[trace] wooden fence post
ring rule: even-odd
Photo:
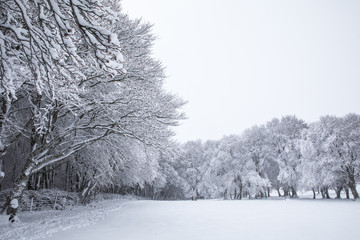
[[[56,193],[56,195],[53,207],[54,211],[56,209],[55,206],[56,208],[57,196],[58,198],[58,193]]]
[[[33,203],[34,198],[31,198],[30,211],[30,213],[32,213]]]

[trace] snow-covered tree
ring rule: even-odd
[[[321,189],[322,193],[328,195],[327,190],[332,187],[336,192],[338,197],[340,197],[340,193],[343,188],[350,188],[354,198],[360,198],[356,189],[356,179],[359,175],[359,150],[360,128],[360,117],[355,114],[349,114],[342,118],[331,116],[320,117],[320,121],[310,125],[310,129],[306,132],[302,146],[302,152],[303,158],[302,165],[303,179],[304,185],[314,188],[317,187]]]
[[[1,87],[0,140],[0,152],[5,155],[8,146],[14,142],[31,127],[32,151],[26,164],[22,175],[18,180],[8,202],[18,200],[32,171],[42,167],[37,158],[46,156],[46,162],[56,159],[60,160],[79,148],[77,144],[70,150],[59,155],[47,157],[48,150],[68,135],[73,131],[65,131],[55,139],[47,138],[54,129],[54,124],[61,113],[84,107],[80,97],[84,89],[79,86],[79,82],[89,77],[85,75],[83,69],[102,69],[97,72],[106,75],[111,74],[115,75],[125,72],[123,65],[123,58],[117,35],[108,30],[109,23],[116,19],[116,13],[112,11],[108,1],[86,1],[70,0],[66,1],[46,0],[30,1],[18,0],[0,1],[1,16],[0,31],[0,44],[1,54],[0,71]],[[27,99],[27,111],[28,118],[20,122],[16,117],[20,114],[18,109],[12,109],[13,105],[23,98]],[[16,209],[9,207],[9,211],[16,215]],[[48,147],[44,147],[42,143],[47,143]]]
[[[197,141],[190,141],[186,143],[182,146],[182,153],[179,159],[182,165],[182,169],[180,170],[180,174],[183,178],[187,180],[188,183],[191,187],[189,194],[190,197],[195,200],[200,196],[199,187],[203,174],[203,169],[205,164],[205,160],[203,157],[203,143],[199,140]]]
[[[254,154],[253,148],[249,149],[249,146],[253,144],[245,141],[249,140],[244,136],[231,135],[223,138],[213,144],[214,148],[211,155],[209,154],[205,161],[204,173],[200,185],[204,192],[208,192],[208,196],[214,197],[218,197],[222,196],[226,199],[241,199],[245,196],[249,196],[250,198],[265,197],[267,188],[270,187],[270,183],[266,177],[262,177],[259,169],[263,169],[263,165],[258,163],[260,161],[254,161]],[[257,156],[263,155],[259,154]]]
[[[181,177],[176,169],[175,160],[179,153],[169,155],[165,155],[160,152],[159,159],[159,173],[153,182],[154,183],[152,186],[153,193],[152,199],[174,199],[172,200],[181,199],[185,199],[186,195],[189,191],[191,187],[186,180]]]
[[[212,198],[219,197],[222,190],[219,190],[223,187],[223,183],[221,180],[219,181],[218,175],[214,174],[213,170],[216,169],[214,165],[218,159],[220,141],[212,140],[208,140],[204,142],[202,147],[203,153],[204,165],[202,169],[203,174],[199,186],[200,192],[202,197],[207,198]]]
[[[233,156],[237,153],[234,152],[238,150],[236,144],[239,140],[238,136],[233,135],[231,136],[226,136],[219,140],[216,151],[214,151],[215,154],[209,159],[210,161],[209,169],[207,169],[207,175],[209,175],[210,180],[207,182],[212,182],[215,187],[216,185],[217,196],[223,196],[227,200],[231,194],[231,198],[237,198],[237,190],[240,189],[240,198],[241,194],[242,184],[240,174],[241,176],[241,170],[237,168],[238,159]]]
[[[356,180],[360,174],[360,116],[356,114],[347,114],[343,119],[340,134],[338,133],[327,143],[331,150],[331,153],[335,155],[340,163],[340,170],[341,176],[343,176],[347,185],[350,189],[354,198],[356,199],[359,198],[359,194],[356,188]]]
[[[271,147],[273,151],[273,155],[278,164],[280,169],[278,177],[277,177],[281,184],[285,195],[290,195],[290,191],[293,198],[297,196],[298,181],[300,177],[299,174],[300,173],[297,168],[300,162],[301,155],[300,152],[300,140],[302,135],[302,131],[307,128],[307,124],[303,121],[294,116],[284,116],[281,120],[275,119],[267,123],[267,127],[269,134]]]
[[[22,0],[9,0],[0,2],[1,17],[0,30],[0,48],[1,60],[0,64],[1,94],[0,132],[1,136],[0,151],[4,153],[8,145],[18,135],[8,137],[7,130],[12,127],[21,132],[26,126],[11,126],[13,122],[9,121],[12,104],[17,101],[21,92],[26,91],[33,91],[33,97],[42,99],[42,105],[37,108],[35,114],[38,119],[34,119],[38,131],[43,131],[50,120],[43,110],[52,107],[58,99],[64,104],[76,106],[80,89],[77,82],[88,77],[84,74],[83,69],[97,68],[102,65],[102,74],[116,74],[126,71],[123,67],[123,57],[117,35],[108,30],[106,26],[116,19],[116,13],[111,10],[109,1],[89,1],[69,0],[65,1],[49,0],[26,1]]]
[[[206,197],[220,197],[238,199],[247,196],[251,198],[265,197],[269,195],[271,187],[277,190],[280,197],[282,189],[285,196],[297,197],[297,192],[300,188],[312,190],[316,197],[316,191],[320,191],[325,199],[329,197],[328,189],[335,189],[338,198],[342,189],[346,192],[350,189],[354,197],[358,196],[356,189],[356,181],[359,177],[359,135],[360,117],[354,113],[341,118],[325,116],[321,118],[319,122],[308,124],[294,116],[285,116],[281,120],[275,118],[264,126],[255,126],[246,130],[240,135],[227,136],[217,141],[209,141],[204,144],[188,142],[188,148],[180,159],[184,166],[182,172],[185,180],[194,186]],[[187,165],[188,161],[200,163],[197,168]]]
[[[250,182],[254,182],[253,184],[259,186],[257,192],[262,197],[267,196],[269,191],[270,183],[265,171],[265,166],[274,163],[269,161],[271,154],[270,146],[268,142],[269,138],[267,130],[264,126],[255,126],[250,129],[245,130],[242,136],[242,140],[244,147],[245,152],[244,153],[248,159],[252,161],[254,167],[253,171],[258,174],[259,179],[255,179],[256,174],[252,174]]]
[[[150,49],[153,39],[150,30],[150,25],[129,20],[127,16],[118,12],[120,8],[115,1],[85,1],[75,0],[61,1],[49,0],[24,2],[20,0],[16,0],[3,3],[11,7],[2,34],[6,35],[8,40],[1,46],[7,49],[17,39],[21,45],[19,51],[23,51],[18,64],[28,68],[29,72],[34,71],[16,91],[16,98],[6,99],[9,94],[4,89],[2,102],[10,109],[2,112],[3,123],[12,123],[7,125],[2,125],[2,139],[16,139],[21,135],[27,137],[31,143],[31,149],[22,172],[15,184],[8,203],[13,199],[19,199],[31,175],[51,165],[65,161],[81,150],[83,155],[94,150],[101,151],[104,146],[121,150],[121,141],[133,142],[132,146],[141,145],[166,151],[170,146],[168,142],[174,133],[168,127],[177,125],[177,121],[184,116],[177,111],[184,104],[181,100],[163,90],[162,86],[164,74],[160,63],[152,59]],[[5,72],[12,70],[8,68],[2,72],[2,82],[10,81]],[[97,172],[92,175],[91,185],[96,185],[94,179],[99,179],[98,175],[105,175]],[[23,29],[19,36],[6,28]],[[11,140],[2,145],[5,154],[8,146],[15,141]],[[14,216],[17,210],[9,207],[8,212]],[[89,161],[96,166],[97,159],[90,157]],[[124,69],[124,58],[126,62],[127,73]],[[15,135],[9,130],[16,129]],[[121,49],[118,38],[123,43]],[[4,58],[3,65],[8,64]],[[93,149],[86,150],[90,145]],[[15,69],[11,74],[16,75]],[[22,104],[15,104],[18,100]],[[18,39],[20,35],[25,38]],[[23,118],[17,118],[21,114]]]
[[[300,144],[301,152],[301,163],[299,167],[301,174],[301,185],[306,189],[311,189],[313,192],[313,198],[316,198],[316,191],[322,191],[323,197],[328,196],[328,189],[334,186],[336,176],[336,172],[333,172],[329,159],[327,155],[327,150],[324,151],[323,146],[325,139],[322,137],[327,137],[322,132],[323,127],[321,126],[320,122],[314,122],[316,123],[309,124],[309,128],[303,132],[303,136]],[[327,123],[329,119],[332,122],[328,117],[321,118]]]
[[[317,190],[322,187],[322,178],[321,173],[322,173],[321,169],[326,166],[321,166],[321,162],[320,149],[318,148],[316,140],[317,140],[316,130],[319,124],[309,124],[309,128],[303,132],[303,136],[300,144],[301,156],[301,163],[299,167],[301,174],[301,179],[300,186],[306,189],[311,189],[313,192],[313,198],[315,199]]]

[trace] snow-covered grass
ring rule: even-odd
[[[359,239],[357,227],[360,221],[360,202],[344,200],[286,200],[254,200],[232,201],[213,200],[201,201],[135,201],[129,202],[121,209],[112,212],[103,220],[94,225],[80,229],[74,229],[56,234],[48,240],[54,240],[73,239],[79,240],[104,239],[141,240],[146,239],[166,240],[203,239],[243,239],[306,239]]]
[[[93,224],[101,220],[108,214],[122,207],[127,202],[136,198],[129,196],[125,196],[120,199],[105,200],[99,202],[95,202],[86,206],[76,206],[70,207],[65,210],[49,210],[34,212],[20,212],[19,215],[20,222],[13,224],[9,224],[7,215],[0,215],[0,240],[7,239],[29,240],[38,239],[48,239],[49,236],[59,231],[78,228]]]
[[[256,240],[267,239],[304,239],[308,240],[317,239],[343,239],[352,240],[359,239],[358,225],[360,221],[360,201],[331,199],[329,200],[295,199],[273,198],[264,200],[228,200],[170,201],[145,201],[113,200],[100,202],[95,207],[77,207],[72,210],[39,212],[32,214],[24,214],[20,217],[23,221],[15,226],[0,225],[0,239],[13,239],[86,240],[110,239],[133,240],[178,240],[190,239],[195,240],[213,240],[239,239],[243,240],[252,239]]]

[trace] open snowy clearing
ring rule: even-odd
[[[175,240],[194,239],[258,239],[328,239],[359,239],[358,225],[360,221],[360,202],[348,200],[321,200],[299,199],[291,200],[282,198],[278,200],[256,200],[228,201],[216,200],[194,201],[123,201],[118,204],[113,202],[114,206],[118,206],[107,212],[105,217],[94,224],[79,228],[69,227],[75,222],[69,222],[68,230],[56,232],[51,236],[43,234],[48,240],[71,240],[112,239],[133,240],[170,239]],[[25,239],[33,239],[37,236],[28,235]],[[66,226],[58,227],[66,230]],[[47,228],[42,228],[45,233]]]

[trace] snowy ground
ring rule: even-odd
[[[96,208],[88,207],[77,208],[72,211],[54,211],[21,215],[22,223],[11,227],[4,225],[0,226],[0,239],[38,239],[61,240],[96,240],[100,239],[143,240],[171,240],[200,239],[213,240],[240,239],[244,240],[251,239],[259,240],[264,239],[328,239],[360,239],[358,226],[360,222],[360,201],[342,200],[279,199],[274,198],[269,200],[253,200],[231,201],[214,200],[192,201],[168,201],[118,200],[108,201],[98,204]]]
[[[103,201],[99,203],[94,203],[87,206],[78,206],[70,208],[70,207],[63,211],[57,210],[51,210],[29,213],[31,212],[23,212],[19,213],[20,222],[15,224],[8,224],[8,216],[4,215],[0,215],[0,240],[12,239],[23,240],[48,239],[52,235],[57,232],[67,231],[71,229],[80,229],[86,226],[91,225],[100,221],[107,215],[122,208],[124,204],[135,198],[130,197],[126,197],[121,199]]]

